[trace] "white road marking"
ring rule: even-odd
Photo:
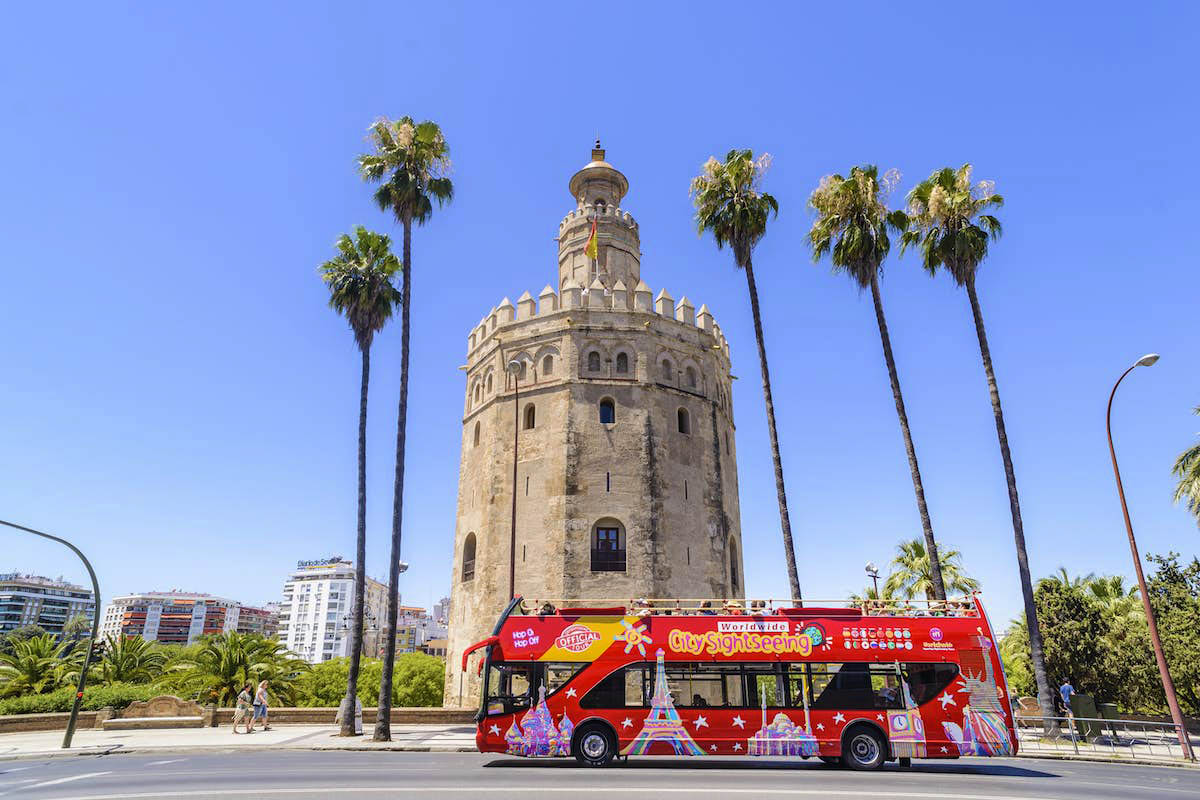
[[[573,786],[551,787],[542,785],[526,786],[496,785],[464,787],[430,786],[403,786],[404,790],[414,793],[469,794],[492,792],[543,794],[553,793],[570,794],[609,794],[619,792],[641,792],[659,794],[707,795],[772,795],[804,797],[843,797],[861,800],[863,793],[862,789],[844,790],[755,787],[751,788],[634,786]],[[56,798],[56,800],[140,800],[148,798],[262,796],[330,793],[351,794],[397,794],[397,786],[371,787],[329,787],[258,788],[192,791],[170,791],[130,794],[88,795]],[[961,793],[953,790],[940,789],[921,792],[886,792],[889,798],[908,798],[912,800],[945,800],[948,796],[959,800],[1058,800],[1048,797]]]
[[[101,776],[111,774],[111,771],[88,773],[56,779],[35,784],[26,788],[31,789],[44,787],[66,783],[83,779]]]
[[[165,764],[177,763],[182,761],[186,759],[172,759],[168,760],[165,760],[150,762],[146,765],[148,766],[167,765]]]

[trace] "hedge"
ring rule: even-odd
[[[81,709],[92,711],[108,706],[120,709],[135,701],[147,700],[162,693],[160,689],[147,685],[116,683],[110,685],[89,686],[85,689]],[[74,687],[64,687],[48,693],[22,695],[0,700],[0,715],[64,712],[70,711],[75,693]]]

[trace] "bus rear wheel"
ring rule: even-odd
[[[872,727],[864,725],[860,725],[851,729],[845,737],[842,758],[843,763],[852,769],[859,770],[873,770],[879,768],[887,758],[887,745],[882,735]]]
[[[602,767],[608,765],[616,755],[616,738],[612,732],[607,726],[600,724],[583,725],[576,732],[573,744],[573,753],[578,762],[583,765],[593,767]]]

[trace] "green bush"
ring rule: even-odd
[[[420,653],[402,654],[396,658],[393,676],[393,705],[399,707],[440,706],[442,702],[445,663],[440,659]],[[347,658],[339,658],[316,664],[296,680],[296,705],[306,707],[338,707],[345,694],[349,670]],[[363,658],[360,667],[357,695],[364,707],[377,707],[383,663],[379,659]]]
[[[90,686],[86,688],[81,706],[82,710],[92,711],[108,706],[120,709],[135,701],[147,700],[161,693],[158,689],[149,685],[141,685],[117,683],[107,686]],[[0,715],[65,712],[70,712],[75,692],[74,687],[64,687],[45,694],[27,694],[0,700]]]

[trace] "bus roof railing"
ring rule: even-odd
[[[674,615],[730,615],[856,618],[861,617],[981,617],[975,595],[945,600],[907,599],[871,599],[805,600],[802,607],[787,598],[548,598],[523,598],[515,612],[526,615],[592,616],[625,614],[639,616]]]

